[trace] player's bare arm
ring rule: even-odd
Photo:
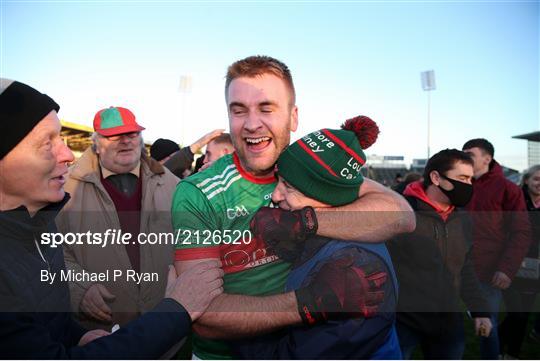
[[[331,238],[349,240],[357,239],[366,242],[380,242],[389,239],[398,234],[412,232],[415,228],[415,219],[414,214],[406,200],[397,193],[369,179],[365,179],[359,193],[359,198],[351,204],[339,207],[316,209],[318,224],[317,234]]]
[[[223,294],[214,299],[207,310],[193,325],[193,329],[202,337],[218,339],[233,339],[245,337],[253,337],[254,335],[273,331],[289,325],[300,324],[302,320],[298,312],[297,300],[293,291],[283,294],[261,297],[231,294]],[[176,261],[175,265],[178,275],[197,264],[211,259],[201,259],[188,261]]]

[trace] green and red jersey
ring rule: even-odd
[[[264,241],[253,237],[249,229],[249,221],[261,206],[270,206],[272,193],[276,185],[276,178],[272,176],[267,178],[255,178],[242,169],[236,153],[219,158],[209,169],[182,180],[178,185],[173,198],[172,209],[173,226],[178,237],[175,254],[175,260],[182,261],[211,258],[220,258],[225,273],[224,280],[224,292],[231,294],[241,294],[259,296],[282,293],[290,268],[290,264],[282,261],[274,254],[268,251]],[[232,358],[225,343],[208,340],[194,336],[194,353],[201,358]]]

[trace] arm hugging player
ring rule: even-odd
[[[181,272],[206,259],[221,259],[225,273],[224,282],[224,294],[216,299],[195,326],[194,354],[203,358],[222,358],[231,356],[226,344],[211,339],[244,338],[302,322],[295,293],[277,294],[283,292],[290,266],[267,249],[263,240],[249,232],[249,222],[260,208],[270,205],[272,193],[277,184],[274,172],[275,164],[280,154],[289,144],[291,131],[296,131],[298,115],[292,78],[287,66],[278,60],[264,56],[254,56],[238,61],[229,67],[225,86],[231,134],[235,152],[221,158],[206,170],[181,182],[177,187],[173,201],[172,214],[174,229],[183,236],[177,245],[175,257],[177,270]],[[380,242],[396,234],[414,229],[414,216],[409,206],[399,195],[369,180],[365,180],[352,203],[336,208],[319,209],[311,214],[313,222],[295,212],[284,211],[279,218],[269,217],[263,212],[257,216],[258,222],[264,222],[267,229],[284,230],[290,240],[303,239],[311,233],[338,239],[360,239],[367,242]]]
[[[270,334],[235,343],[234,349],[239,357],[251,359],[401,359],[401,354],[395,328],[395,309],[397,301],[397,282],[390,257],[384,243],[374,244],[335,240],[326,237],[312,236],[307,241],[283,242],[279,233],[267,228],[254,217],[251,223],[256,236],[261,236],[270,248],[281,258],[293,262],[286,286],[286,291],[295,291],[304,323],[309,325],[321,320],[329,320],[314,326],[292,326]],[[272,201],[282,209],[290,211],[301,211],[309,217],[314,208],[330,208],[349,203],[355,200],[364,179],[359,170],[365,162],[364,150],[375,141],[378,131],[376,124],[367,117],[357,117],[346,122],[340,130],[323,129],[309,134],[289,146],[280,156],[277,163],[278,184],[272,195]],[[282,214],[274,208],[267,208],[264,212],[278,217]],[[333,145],[322,151],[316,152],[324,146],[327,138],[333,139]],[[387,274],[391,281],[387,282]]]

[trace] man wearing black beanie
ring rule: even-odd
[[[194,160],[194,155],[223,133],[224,129],[216,129],[206,134],[190,145],[180,149],[177,143],[168,139],[160,138],[155,141],[150,148],[150,153],[151,157],[167,168],[175,175],[179,178],[182,179],[188,176],[192,173],[192,164]]]
[[[222,292],[220,262],[208,262],[177,277],[174,268],[170,267],[165,298],[152,310],[111,335],[103,330],[87,331],[71,319],[68,284],[63,281],[43,281],[43,275],[61,274],[65,269],[62,248],[40,244],[41,234],[55,231],[54,217],[70,198],[63,188],[68,163],[73,162],[73,155],[60,136],[61,125],[57,115],[59,107],[51,98],[22,83],[0,78],[0,354],[2,358],[27,359],[112,359],[157,358],[185,336],[191,328],[191,322],[197,319],[206,308],[211,300]]]
[[[162,164],[169,159],[172,154],[180,150],[179,145],[172,140],[163,138],[159,138],[151,145],[150,150],[150,154],[152,158],[153,158]]]

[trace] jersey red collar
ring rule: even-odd
[[[253,183],[260,184],[271,184],[276,182],[276,179],[275,175],[269,176],[270,177],[259,178],[255,177],[247,172],[241,165],[240,161],[236,152],[234,152],[233,155],[233,161],[242,177]]]

